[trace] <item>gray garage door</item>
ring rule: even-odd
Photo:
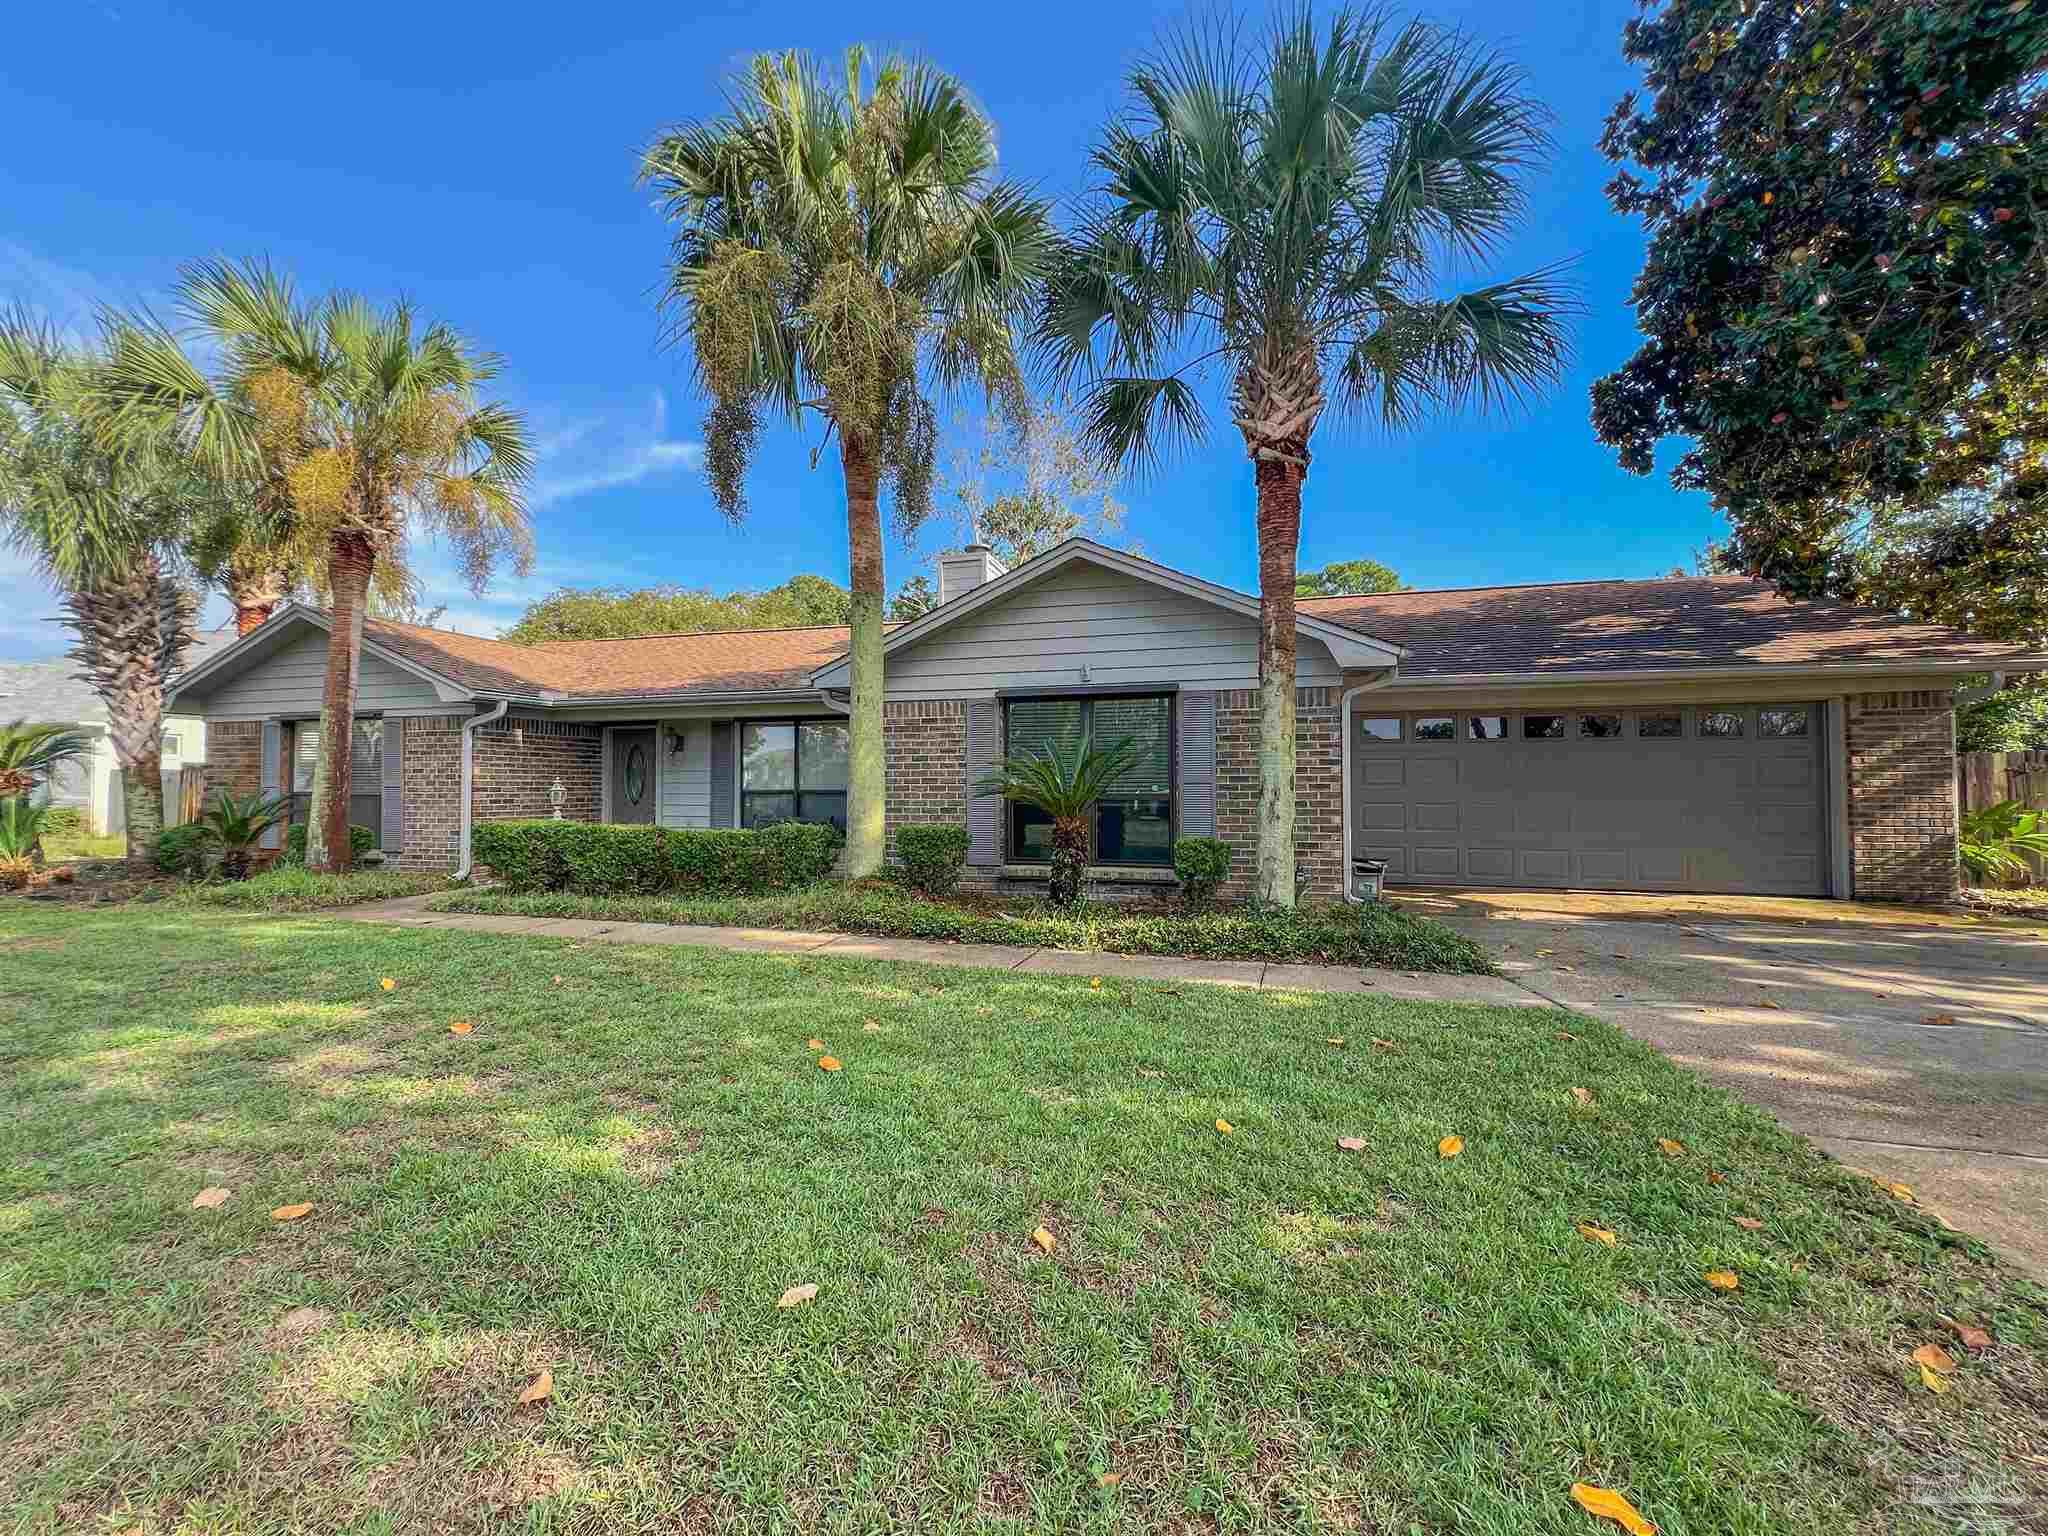
[[[1389,882],[1823,894],[1826,876],[1820,705],[1598,707],[1526,713],[1426,712],[1371,714],[1361,700],[1353,716],[1353,853],[1387,860]]]

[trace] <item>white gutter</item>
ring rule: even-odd
[[[494,709],[484,714],[472,717],[463,727],[461,752],[459,834],[459,861],[453,877],[460,881],[469,877],[472,866],[471,844],[473,827],[472,791],[473,777],[473,733],[479,727],[502,718],[509,712],[510,700],[500,700]]]
[[[1387,687],[1395,681],[1396,671],[1390,668],[1381,677],[1348,689],[1341,695],[1339,703],[1339,725],[1341,741],[1340,761],[1341,767],[1342,860],[1340,874],[1346,903],[1357,903],[1357,898],[1353,896],[1352,865],[1353,811],[1352,734],[1349,728],[1350,706],[1353,699],[1364,693]]]

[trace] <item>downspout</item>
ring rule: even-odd
[[[503,718],[509,710],[510,699],[498,701],[494,709],[484,714],[475,716],[464,724],[462,736],[460,782],[459,845],[459,860],[453,877],[458,880],[467,879],[471,873],[473,817],[472,801],[474,732],[479,727]]]
[[[1342,817],[1343,821],[1341,879],[1345,902],[1357,904],[1359,900],[1353,894],[1352,867],[1353,811],[1352,734],[1349,728],[1351,701],[1361,694],[1386,687],[1396,679],[1396,668],[1387,668],[1383,674],[1373,680],[1348,689],[1340,696],[1339,711]]]
[[[820,701],[827,707],[843,715],[851,717],[851,705],[850,696],[843,704],[836,698],[831,690],[825,689],[819,689]]]
[[[2006,681],[2006,674],[2001,671],[1991,671],[1988,683],[1954,691],[1952,699],[1953,707],[1960,708],[1979,702],[1990,697],[2003,689]]]

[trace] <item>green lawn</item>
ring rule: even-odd
[[[2,903],[0,929],[0,1528],[162,1532],[847,1530],[1296,1530],[1611,1534],[1569,1501],[1574,1480],[1620,1488],[1668,1536],[1811,1532],[2023,1529],[2048,1503],[2048,1303],[1977,1249],[1606,1026],[1557,1014],[709,952],[149,908],[83,914]],[[1948,1393],[1926,1390],[1908,1354],[1938,1341],[1963,1361]],[[1971,1357],[1940,1317],[1985,1325],[1998,1342]],[[518,1393],[545,1366],[553,1401],[521,1408]],[[233,1190],[217,1211],[189,1205],[210,1185]],[[1617,1231],[1612,1249],[1576,1234],[1579,1221]],[[806,1307],[774,1305],[797,1284],[819,1287]],[[1732,1296],[1703,1282],[1718,1267],[1740,1275]],[[821,1072],[815,1036],[845,1067]]]
[[[126,851],[126,839],[121,835],[97,836],[81,831],[69,833],[47,832],[41,840],[45,860],[65,860],[78,858],[109,859],[124,858]]]
[[[1155,911],[1103,903],[1062,910],[1040,900],[966,893],[945,902],[928,899],[892,879],[852,883],[830,880],[794,889],[747,895],[593,895],[466,888],[451,892],[432,903],[442,911],[844,932],[865,935],[1233,960],[1322,963],[1461,974],[1492,974],[1495,968],[1480,947],[1453,929],[1392,904],[1319,906],[1255,913],[1241,907]]]

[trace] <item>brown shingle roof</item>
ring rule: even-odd
[[[527,645],[378,620],[365,622],[365,638],[457,683],[485,694],[537,695],[543,691],[573,697],[596,698],[805,688],[812,670],[846,652],[849,630],[843,626],[660,635],[617,639],[558,641]]]
[[[1450,675],[1610,672],[1744,666],[1880,666],[1891,663],[1973,664],[1989,669],[2028,658],[2019,648],[1835,601],[1787,601],[1766,585],[1738,575],[1638,581],[1608,581],[1412,592],[1301,600],[1300,609],[1407,648],[1398,672],[1403,682]]]

